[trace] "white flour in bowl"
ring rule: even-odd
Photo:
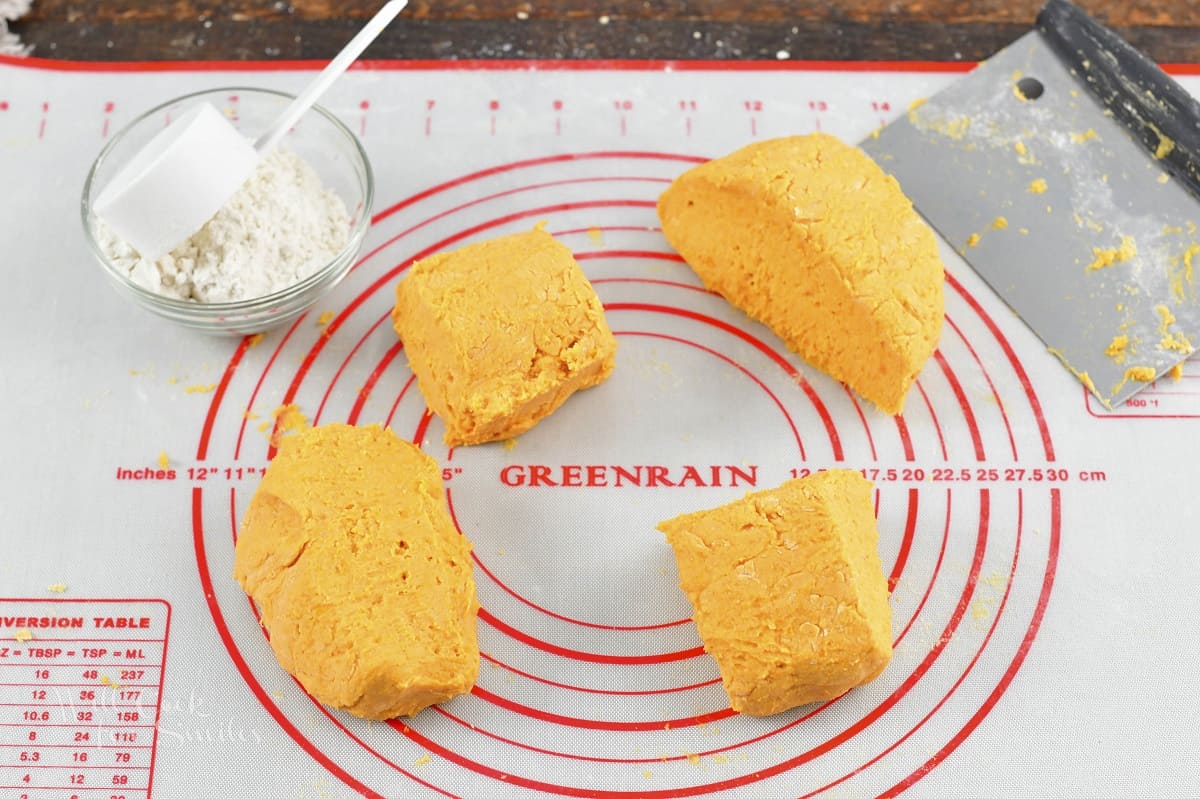
[[[100,220],[95,220],[96,240],[110,261],[136,284],[163,296],[208,303],[253,299],[282,290],[306,278],[333,259],[347,244],[351,222],[342,199],[324,187],[312,167],[293,151],[277,149],[263,158],[254,174],[205,226],[156,262],[144,259]]]

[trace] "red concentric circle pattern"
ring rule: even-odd
[[[837,789],[865,796],[899,795],[949,756],[999,702],[1032,645],[1052,587],[1059,541],[1060,494],[1049,485],[1003,480],[1005,470],[1056,462],[1052,441],[1034,389],[1007,338],[977,299],[951,275],[947,282],[947,322],[940,346],[896,419],[866,407],[849,390],[807,367],[766,330],[703,289],[656,229],[655,199],[665,184],[697,158],[649,152],[592,152],[511,163],[432,187],[378,214],[367,252],[329,302],[328,324],[316,325],[316,313],[256,344],[246,339],[231,359],[210,404],[197,458],[261,469],[273,454],[262,423],[277,406],[293,402],[314,422],[386,423],[441,461],[454,522],[474,542],[482,669],[473,693],[404,720],[372,725],[320,706],[299,690],[269,691],[286,679],[269,649],[252,605],[229,578],[238,521],[256,481],[192,490],[196,561],[217,630],[249,689],[297,744],[353,790],[368,796],[480,796],[675,797],[709,795],[814,796]],[[742,717],[730,710],[713,661],[704,654],[657,522],[830,466],[862,469],[875,481],[881,552],[892,589],[895,659],[879,680],[832,701],[764,719]],[[607,383],[574,396],[561,409],[515,442],[449,450],[441,441],[442,424],[426,408],[389,322],[394,286],[414,258],[541,223],[572,249],[599,293],[619,343],[617,368]]]

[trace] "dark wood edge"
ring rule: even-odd
[[[982,61],[1031,28],[1021,23],[864,22],[817,20],[788,25],[775,21],[737,23],[683,20],[613,20],[607,24],[556,19],[499,22],[495,20],[414,20],[387,30],[364,56],[375,59],[583,59],[752,60],[787,58],[801,60]],[[118,21],[88,23],[48,20],[13,25],[39,57],[87,61],[248,60],[328,59],[360,26],[358,19],[292,20]],[[1156,62],[1200,63],[1200,25],[1185,27],[1137,27],[1120,29],[1121,34]]]

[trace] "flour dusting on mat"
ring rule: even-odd
[[[344,248],[349,238],[350,219],[342,199],[324,187],[314,169],[293,151],[276,150],[265,157],[249,180],[205,226],[156,262],[142,257],[99,219],[96,223],[97,242],[114,265],[140,286],[163,296],[206,303],[241,301],[260,297],[289,287],[318,271]]]

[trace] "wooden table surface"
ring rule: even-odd
[[[460,59],[556,58],[579,59],[630,59],[981,60],[1029,29],[1042,0],[677,0],[671,2],[563,0],[412,0],[408,9],[367,52],[367,58]],[[334,54],[380,4],[380,0],[105,0],[35,0],[32,14],[12,27],[41,57],[83,60],[220,60],[325,59]],[[1195,0],[1078,0],[1079,4],[1159,62],[1200,62],[1200,3]]]

